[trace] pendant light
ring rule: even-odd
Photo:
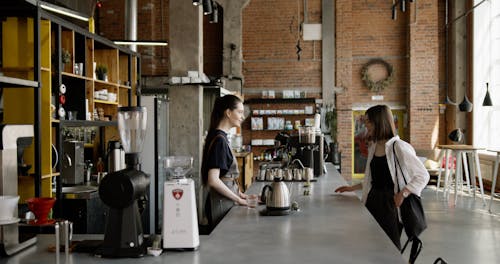
[[[201,5],[201,0],[193,0],[192,2],[194,6],[198,6]]]
[[[483,106],[492,106],[492,103],[489,91],[489,86],[487,82],[486,85],[487,89],[485,97],[483,101]]]
[[[460,143],[462,142],[464,138],[464,134],[462,130],[459,128],[457,128],[449,133],[448,138],[454,142]]]
[[[469,36],[467,31],[467,36],[465,40],[466,41],[465,48],[465,71],[466,69],[465,76],[464,94],[464,98],[463,100],[459,105],[459,110],[463,112],[471,112],[473,108],[473,105],[467,96],[467,85],[469,84],[468,79],[469,81],[469,66],[468,62],[469,48],[468,42],[469,44]]]
[[[472,102],[468,99],[467,95],[465,92],[463,101],[459,104],[459,107],[460,111],[465,112],[472,112],[473,106]]]

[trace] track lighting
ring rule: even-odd
[[[213,11],[213,5],[212,0],[203,0],[203,13],[204,15],[208,15],[212,13]]]
[[[210,16],[209,19],[209,23],[218,23],[218,7],[217,3],[214,2],[213,4],[213,8],[212,13],[208,16]]]
[[[393,0],[392,3],[392,14],[391,16],[393,20],[396,20],[397,16],[397,7],[399,4],[401,12],[406,12],[407,6],[407,2],[413,3],[413,0]]]

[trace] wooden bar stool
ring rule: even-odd
[[[480,190],[482,199],[484,204],[486,204],[484,197],[484,192],[478,152],[481,148],[474,147],[471,145],[439,145],[438,147],[446,151],[445,157],[446,159],[444,194],[446,196],[450,187],[448,161],[450,152],[454,152],[456,156],[455,183],[455,203],[456,205],[458,194],[458,184],[463,185],[462,172],[464,172],[468,183],[470,179],[474,179],[473,183],[474,189],[473,195],[475,199],[476,184],[475,183],[475,177],[471,177],[469,180],[469,173],[467,162],[467,156],[468,154],[471,160],[472,170],[473,173],[477,173],[477,177],[479,181]],[[469,191],[471,190],[471,186],[468,184]],[[461,190],[464,188],[461,186]]]

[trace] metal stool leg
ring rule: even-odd
[[[489,211],[491,214],[491,208],[493,201],[493,199],[495,194],[495,190],[497,179],[498,170],[500,159],[500,152],[498,152],[496,158],[492,176],[493,181],[492,184],[491,191],[491,195],[489,207]]]
[[[448,185],[450,173],[449,164],[450,150],[446,149],[445,152],[445,177],[443,189],[443,196],[446,197],[448,191],[449,185]]]
[[[457,202],[458,192],[459,176],[461,179],[462,175],[462,151],[456,151],[456,164],[455,183],[455,192],[454,196],[455,196],[454,204],[455,206]]]
[[[469,156],[467,152],[463,152],[465,153],[462,153],[463,163],[464,173],[468,190],[469,194],[471,193],[470,185],[469,180],[469,165],[468,167]],[[461,190],[463,193],[463,184],[461,184]],[[461,178],[460,178],[461,180],[463,179]],[[471,158],[470,160],[472,160]]]
[[[480,189],[482,201],[483,201],[483,205],[486,205],[484,194],[483,184],[481,172],[480,166],[479,157],[477,150],[474,150],[473,155],[474,153],[474,160],[473,165],[475,169],[472,171],[476,171],[479,182]]]
[[[437,161],[438,159],[439,166],[439,170],[437,178],[436,189],[436,194],[439,189],[440,185],[441,177],[443,170],[442,165],[444,154],[447,151],[442,149],[441,149]]]

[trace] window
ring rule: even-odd
[[[475,146],[482,147],[489,149],[500,149],[500,115],[500,1],[487,1],[478,6],[474,11],[473,32],[473,84],[474,96],[473,100],[474,104],[473,111],[473,143]],[[486,93],[486,83],[489,83],[489,92],[494,106],[489,107],[481,106]],[[481,0],[474,0],[474,6],[483,1]]]

